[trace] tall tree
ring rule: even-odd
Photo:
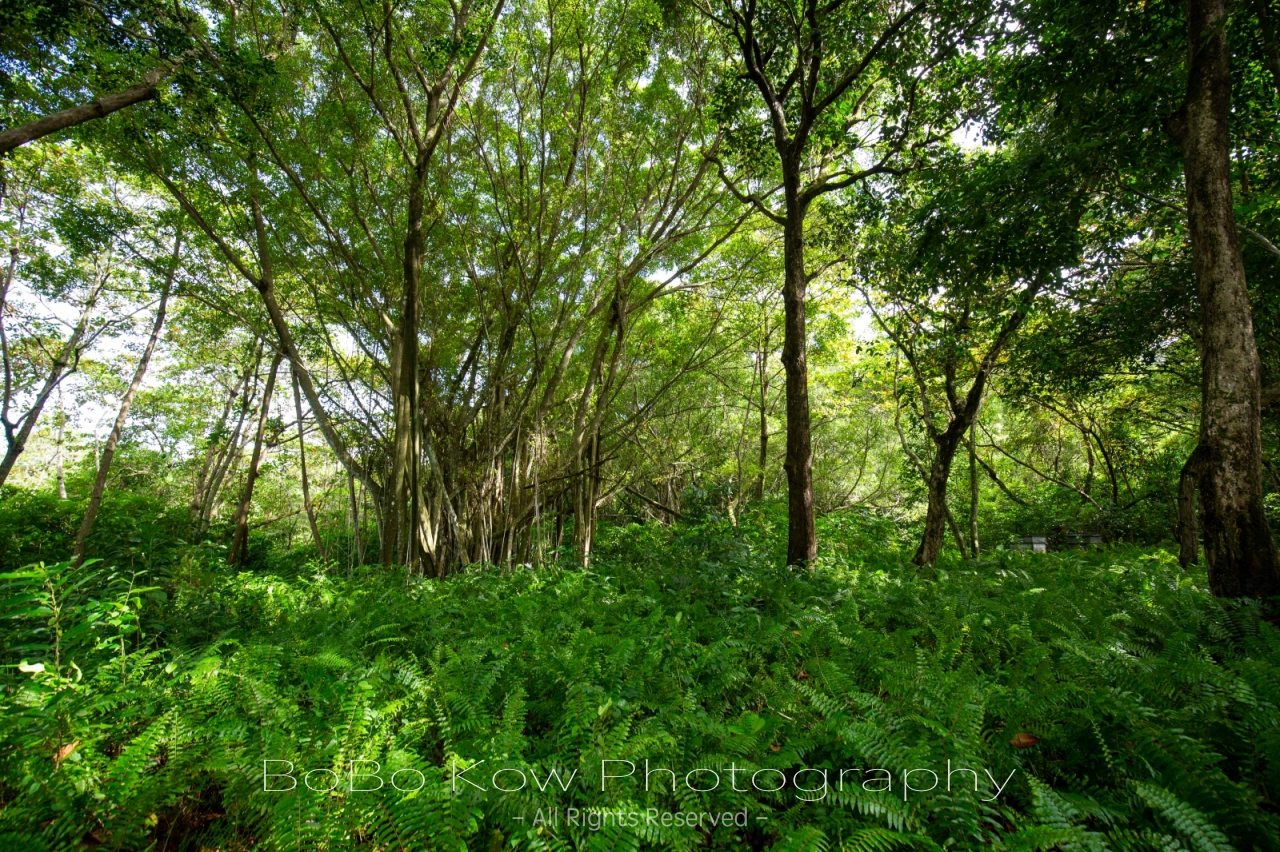
[[[928,494],[925,528],[913,562],[931,566],[938,558],[949,525],[962,553],[973,534],[962,534],[947,505],[947,487],[956,453],[974,427],[995,372],[1002,366],[1042,291],[1062,288],[1062,270],[1077,263],[1082,250],[1078,230],[1084,196],[1069,165],[1028,139],[1023,148],[1001,153],[953,154],[911,180],[903,180],[888,207],[868,210],[872,216],[888,216],[882,224],[867,223],[854,258],[855,281],[880,328],[903,354],[915,383],[914,400],[933,449],[928,464],[920,463]]]
[[[698,9],[720,32],[730,50],[732,71],[722,90],[721,117],[728,130],[723,160],[737,166],[732,175],[716,153],[722,176],[732,191],[783,230],[784,252],[783,300],[785,313],[782,360],[785,371],[786,411],[785,469],[788,495],[788,564],[806,564],[816,556],[807,353],[806,297],[814,273],[806,255],[806,217],[822,195],[910,168],[923,150],[939,139],[927,89],[937,86],[941,64],[954,53],[955,24],[944,4],[890,2],[856,3],[851,0],[698,0]],[[781,190],[781,208],[769,199]],[[750,98],[745,87],[753,88],[758,101]]]
[[[132,404],[144,378],[164,324],[168,303],[179,264],[182,240],[180,231],[175,237],[172,254],[151,331],[139,360],[132,379],[123,397],[115,420],[101,453],[93,487],[74,545],[72,555],[72,564],[79,564],[84,558],[88,539],[101,503],[112,461]]]
[[[1232,76],[1227,34],[1228,4],[1223,0],[1187,0],[1187,83],[1184,104],[1166,123],[1166,129],[1180,147],[1185,175],[1187,219],[1200,307],[1202,387],[1200,438],[1197,457],[1201,526],[1211,589],[1217,596],[1266,598],[1280,593],[1280,562],[1263,505],[1260,403],[1261,378],[1248,289],[1233,202],[1230,131]]]
[[[0,388],[0,423],[5,439],[4,455],[0,460],[0,486],[6,481],[27,444],[48,401],[67,375],[77,369],[82,353],[112,326],[111,310],[101,310],[105,293],[130,272],[119,239],[133,222],[131,215],[115,198],[114,178],[101,160],[90,154],[64,150],[32,151],[12,163],[2,203],[2,226],[9,242],[9,261],[0,280],[0,367],[4,387]],[[38,302],[29,309],[16,297],[18,289],[41,300],[49,299],[75,311],[75,321],[67,322],[58,316],[47,316]]]
[[[1265,1],[1229,16],[1227,3],[1159,1],[1138,5],[1106,0],[1075,3],[1010,3],[1006,8],[1019,25],[1007,29],[993,121],[988,125],[995,139],[1034,125],[1073,155],[1091,183],[1125,197],[1135,215],[1137,239],[1170,210],[1180,214],[1192,255],[1190,275],[1194,275],[1198,317],[1189,324],[1201,354],[1201,447],[1188,455],[1182,482],[1184,518],[1180,535],[1184,561],[1195,559],[1194,534],[1184,514],[1194,502],[1193,484],[1201,489],[1201,523],[1214,593],[1225,595],[1274,594],[1277,588],[1276,550],[1262,508],[1258,343],[1239,234],[1243,233],[1275,263],[1276,247],[1263,233],[1273,205],[1257,198],[1237,207],[1233,189],[1232,153],[1236,156],[1242,197],[1247,195],[1251,169],[1256,175],[1275,155],[1275,78],[1269,74],[1271,7]],[[1246,95],[1233,103],[1233,65],[1244,73]]]

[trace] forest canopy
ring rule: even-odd
[[[501,849],[1278,848],[1280,750],[1280,280],[1280,7],[1272,0],[968,0],[0,0],[0,234],[8,250],[0,293],[0,609],[4,618],[0,840],[5,849]],[[601,790],[602,760],[777,772],[779,790]],[[354,759],[418,772],[422,794],[268,794],[262,760],[351,775]],[[484,763],[524,774],[578,766],[593,789],[457,795],[458,771]],[[998,798],[910,795],[902,773],[964,759],[1010,781]],[[863,786],[798,801],[805,774],[858,768],[899,779],[894,796]],[[745,822],[644,823],[647,811],[745,814]],[[548,824],[545,811],[621,814],[617,823]]]

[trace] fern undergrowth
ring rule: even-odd
[[[873,850],[905,849],[1280,850],[1280,637],[1252,605],[1222,604],[1163,552],[1128,550],[1042,555],[999,554],[978,563],[950,563],[925,579],[893,550],[837,545],[808,573],[781,568],[747,531],[704,525],[610,529],[592,568],[476,568],[445,581],[423,581],[377,567],[348,572],[315,564],[296,574],[227,573],[193,557],[168,576],[133,575],[103,565],[37,565],[3,575],[4,663],[0,732],[0,848],[7,850],[686,849]],[[264,792],[264,763],[282,776],[291,762],[296,788]],[[652,815],[727,813],[736,819],[681,825]]]

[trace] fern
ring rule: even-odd
[[[1264,791],[1280,785],[1280,638],[1253,608],[1220,606],[1171,574],[1163,562],[1122,554],[1019,560],[923,582],[909,566],[882,560],[870,568],[786,572],[725,531],[688,541],[677,529],[662,546],[633,553],[623,535],[598,555],[596,572],[475,572],[423,587],[389,576],[224,574],[202,589],[166,585],[168,602],[131,592],[158,584],[104,567],[37,566],[0,577],[6,632],[0,724],[0,848],[72,849],[97,843],[128,850],[165,842],[225,850],[470,849],[923,849],[1278,849],[1280,824]],[[422,772],[419,791],[262,793],[265,757],[344,775],[352,759],[378,761],[384,780],[399,769]],[[748,812],[749,825],[698,829],[640,822],[595,832],[568,825],[533,827],[534,813],[569,809],[593,813]],[[705,793],[627,777],[600,793],[599,761],[605,757],[685,771],[699,766],[721,773],[722,785]],[[552,766],[577,773],[573,783],[503,792],[450,787],[452,761],[546,776]],[[790,775],[805,765],[830,769],[828,794],[803,802],[791,782],[775,793],[741,786],[758,769]],[[939,772],[937,789],[903,797],[900,773],[915,766]],[[857,770],[892,771],[894,789],[879,793]],[[1038,744],[1021,750],[1009,743],[1017,732],[1034,733]],[[986,772],[1007,783],[997,799]]]

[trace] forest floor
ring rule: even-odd
[[[976,562],[943,562],[933,576],[921,576],[893,544],[877,544],[854,521],[825,523],[825,556],[808,572],[781,567],[774,528],[712,520],[670,528],[653,525],[606,528],[592,567],[473,569],[440,583],[379,569],[317,565],[234,572],[193,551],[161,576],[138,575],[106,565],[31,567],[3,574],[5,683],[0,736],[0,845],[4,849],[688,849],[1280,849],[1280,633],[1250,605],[1223,604],[1206,595],[1203,573],[1183,573],[1169,553],[1147,548],[1036,554],[995,553]]]

